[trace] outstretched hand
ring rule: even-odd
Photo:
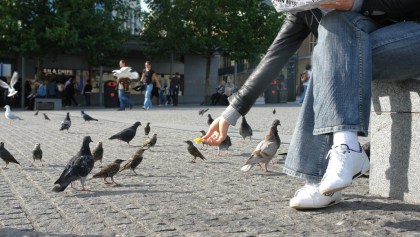
[[[323,4],[319,7],[321,8],[328,9],[334,9],[343,11],[347,11],[351,10],[355,1],[356,0],[336,0],[335,3],[327,4]]]
[[[209,145],[216,146],[218,145],[226,139],[227,134],[229,126],[229,123],[221,116],[214,120],[210,126],[208,131],[204,137],[203,135],[203,142],[204,142]]]

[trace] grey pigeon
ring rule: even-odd
[[[146,141],[144,142],[142,147],[146,147],[150,149],[150,147],[156,146],[155,145],[157,141],[157,134],[153,134],[151,138],[146,139]]]
[[[4,168],[6,169],[9,163],[15,163],[20,165],[20,164],[8,150],[4,147],[4,143],[2,142],[0,142],[0,157],[4,162],[5,160],[6,166]]]
[[[35,116],[37,116],[39,112],[39,110],[37,110],[34,115]]]
[[[92,154],[90,150],[89,143],[92,141],[90,136],[85,136],[83,140],[82,146],[77,154],[71,158],[58,180],[54,183],[55,185],[53,191],[57,192],[61,192],[65,190],[69,184],[71,184],[73,181],[80,180],[82,187],[81,191],[88,191],[84,185],[86,178],[93,168],[94,162]]]
[[[130,147],[130,141],[135,137],[138,126],[139,126],[142,124],[138,121],[131,126],[132,127],[127,128],[116,134],[110,137],[109,140],[117,139],[121,141],[127,142]]]
[[[5,105],[4,108],[6,109],[5,114],[6,119],[10,120],[9,121],[9,125],[11,125],[13,120],[23,120],[23,119],[19,117],[14,113],[11,110],[9,105]]]
[[[149,121],[144,128],[145,135],[148,136],[151,130],[150,123]]]
[[[187,140],[188,141],[183,141],[188,144],[188,148],[187,149],[190,154],[194,157],[192,161],[191,162],[191,163],[195,163],[197,161],[195,161],[197,157],[201,158],[202,160],[206,160],[206,159],[201,153],[193,144],[191,141]]]
[[[71,121],[70,117],[69,112],[67,112],[66,117],[62,122],[61,124],[60,131],[64,130],[68,130],[66,131],[69,132],[69,128],[71,127]]]
[[[101,169],[98,173],[94,174],[92,178],[103,178],[106,184],[112,184],[107,181],[107,178],[111,178],[112,183],[114,183],[118,185],[114,180],[113,177],[119,171],[121,163],[125,160],[120,159],[116,159],[110,164]]]
[[[203,109],[199,110],[199,115],[203,116],[209,109],[208,107],[207,109]]]
[[[246,137],[250,137],[250,140],[252,140],[253,131],[249,124],[247,122],[244,115],[243,115],[242,120],[239,130],[239,134],[243,137],[244,141]]]
[[[8,97],[12,97],[19,92],[14,89],[14,85],[18,82],[18,73],[15,71],[12,76],[10,83],[10,85],[5,82],[1,80],[0,81],[0,87],[2,87],[6,89],[8,89]]]
[[[143,158],[143,154],[146,149],[147,151],[147,148],[139,148],[132,156],[121,165],[122,166],[119,172],[120,172],[124,170],[129,169],[137,175],[137,174],[135,171],[136,167],[142,162]]]
[[[213,123],[214,120],[211,116],[211,114],[208,114],[208,118],[207,123],[209,126]]]
[[[265,164],[265,171],[268,172],[267,166],[277,152],[278,148],[279,148],[281,143],[277,128],[280,125],[280,121],[276,119],[273,121],[272,125],[269,130],[264,139],[264,140],[259,143],[249,158],[246,163],[241,169],[243,171],[248,171],[256,164],[261,162]]]
[[[45,120],[50,120],[50,119],[44,112],[43,115]]]
[[[218,156],[220,156],[220,151],[223,150],[227,150],[228,152],[229,147],[232,146],[231,140],[230,136],[226,136],[225,140],[219,144],[218,149],[217,157]]]
[[[34,148],[32,152],[33,156],[34,163],[36,159],[37,160],[41,161],[41,165],[42,164],[42,160],[43,152],[40,147],[40,143],[36,143]]]
[[[82,110],[81,113],[82,117],[84,120],[84,122],[97,121],[98,121],[98,120],[94,118],[87,114]]]
[[[103,154],[104,152],[103,148],[102,143],[100,140],[97,145],[94,149],[92,153],[93,155],[94,162],[100,161],[102,165]]]

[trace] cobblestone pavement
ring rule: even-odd
[[[289,201],[295,191],[302,186],[302,181],[282,174],[284,158],[280,155],[275,158],[276,164],[269,166],[273,173],[265,173],[257,167],[246,173],[239,171],[242,165],[274,119],[278,117],[283,125],[279,128],[283,141],[279,153],[287,152],[288,146],[300,106],[293,104],[276,105],[277,114],[272,115],[273,105],[256,105],[246,117],[255,132],[254,140],[242,140],[238,133],[237,126],[230,130],[233,145],[228,153],[223,152],[221,157],[214,156],[218,150],[212,146],[201,151],[208,160],[189,163],[192,158],[187,152],[184,140],[190,140],[200,135],[199,130],[207,130],[207,117],[198,115],[199,106],[159,107],[146,111],[136,108],[130,111],[116,111],[112,109],[84,109],[87,114],[99,119],[99,122],[83,123],[80,114],[80,108],[70,110],[72,124],[69,133],[58,131],[66,111],[44,111],[52,120],[46,122],[41,113],[36,117],[32,111],[15,111],[24,119],[9,126],[4,116],[0,116],[0,140],[22,165],[9,164],[8,169],[0,168],[0,236],[226,236],[420,236],[420,206],[369,195],[367,178],[359,178],[352,186],[344,191],[344,202],[326,209],[307,211],[297,211],[288,207]],[[146,139],[143,130],[145,122],[151,122],[152,132],[158,134],[157,145],[144,153],[144,160],[137,169],[138,177],[127,171],[122,172],[114,177],[121,186],[105,185],[102,179],[94,179],[86,181],[91,192],[82,192],[69,188],[60,194],[52,192],[53,183],[58,178],[67,162],[79,149],[84,136],[90,135],[93,141],[91,149],[101,140],[105,149],[104,165],[117,158],[127,159]],[[130,125],[136,121],[143,122],[130,146],[107,138]],[[44,152],[43,165],[38,161],[33,162],[31,152],[36,142],[40,143]],[[211,107],[208,112],[215,117],[221,113],[223,107]],[[97,162],[92,175],[100,169]],[[79,188],[81,183],[75,182]]]

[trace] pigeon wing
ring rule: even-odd
[[[7,83],[1,80],[0,81],[0,86],[6,89],[9,89],[10,87]]]
[[[18,73],[15,71],[12,76],[10,84],[10,86],[12,89],[17,82],[18,80]]]

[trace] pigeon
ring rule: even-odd
[[[104,150],[103,149],[102,143],[100,140],[97,145],[94,149],[92,153],[93,155],[94,162],[99,161],[100,161],[102,165],[103,154]]]
[[[220,156],[220,151],[223,150],[228,150],[230,146],[232,146],[231,140],[230,136],[226,136],[225,140],[219,144],[218,149],[217,157],[218,156]]]
[[[71,127],[71,121],[70,116],[68,111],[66,117],[63,121],[62,120],[60,131],[64,130],[68,130],[66,131],[69,132],[69,128]]]
[[[15,163],[20,165],[20,164],[13,156],[9,151],[4,148],[4,143],[2,142],[0,142],[0,158],[4,161],[6,162],[6,166],[4,167],[6,170],[8,165],[11,161],[11,163]]]
[[[143,158],[143,154],[146,149],[147,151],[147,148],[140,148],[132,155],[130,159],[127,160],[123,163],[121,168],[119,172],[123,171],[124,170],[129,169],[137,175],[138,175],[135,171],[136,167],[142,162]]]
[[[14,89],[14,85],[17,83],[18,79],[18,73],[15,71],[12,76],[10,83],[10,85],[5,82],[1,80],[0,81],[0,86],[6,89],[8,89],[8,97],[12,97],[19,92]]]
[[[281,125],[279,120],[275,119],[272,124],[270,128],[263,141],[260,142],[255,149],[249,158],[246,163],[241,169],[243,171],[248,171],[256,164],[263,162],[265,165],[265,172],[271,172],[267,170],[267,166],[277,152],[281,142],[278,134],[277,125]]]
[[[132,80],[135,80],[139,78],[139,74],[135,71],[133,71],[131,67],[122,67],[122,68],[115,70],[112,71],[113,75],[118,78],[128,78]]]
[[[114,181],[113,176],[119,171],[121,163],[125,161],[125,160],[120,159],[116,159],[110,164],[101,169],[98,173],[94,174],[92,178],[103,178],[106,184],[112,184],[107,181],[107,178],[111,178],[112,183],[119,185]]]
[[[207,123],[209,126],[213,123],[214,120],[211,116],[211,114],[208,114],[208,118]]]
[[[39,112],[39,110],[37,110],[34,115],[35,116],[37,116]]]
[[[206,159],[201,153],[193,144],[191,141],[187,140],[188,141],[183,141],[188,144],[188,148],[187,149],[189,153],[193,156],[194,156],[193,161],[192,159],[191,163],[195,163],[197,161],[195,161],[197,157],[201,158],[202,160],[206,160]]]
[[[274,108],[272,113],[274,114],[272,115],[276,114],[276,110]]]
[[[50,119],[44,112],[43,115],[45,119],[46,120],[50,120]]]
[[[145,135],[148,136],[150,132],[151,128],[150,127],[150,122],[148,122],[144,128]]]
[[[146,141],[144,142],[142,147],[146,147],[150,149],[150,147],[152,147],[156,144],[157,140],[157,134],[152,134],[154,135],[150,138],[146,139]]]
[[[362,147],[364,150],[369,159],[370,159],[370,142],[368,142],[363,145],[362,146]]]
[[[34,163],[36,159],[37,160],[41,161],[41,163],[42,165],[42,160],[41,160],[43,155],[43,152],[40,147],[40,143],[36,143],[34,148],[32,152],[33,156]]]
[[[86,178],[93,168],[94,162],[92,154],[90,150],[89,143],[92,141],[90,136],[85,136],[81,147],[79,152],[71,158],[58,180],[54,183],[55,185],[52,191],[61,192],[65,190],[70,183],[71,185],[73,181],[80,180],[82,187],[81,191],[88,191],[84,185]]]
[[[23,119],[19,117],[14,113],[11,110],[9,105],[5,105],[4,108],[6,109],[5,113],[5,117],[9,120],[9,125],[13,124],[12,123],[12,120],[17,120],[15,119],[23,120]]]
[[[82,117],[84,120],[84,122],[97,121],[98,121],[98,120],[92,117],[87,114],[82,110],[81,113]]]
[[[203,109],[199,110],[199,115],[203,116],[209,109],[208,107],[207,109]]]
[[[201,138],[206,135],[206,132],[203,130],[201,130],[200,133],[202,134]],[[203,149],[206,144],[208,147],[208,143],[207,145],[204,141],[200,142],[202,143]]]
[[[117,139],[121,141],[127,142],[129,146],[130,146],[129,142],[135,137],[138,125],[139,126],[141,126],[141,122],[137,121],[131,127],[127,128],[116,134],[110,137],[109,140]]]
[[[252,129],[248,123],[247,122],[244,115],[243,115],[242,120],[239,130],[239,134],[243,137],[244,141],[246,137],[250,137],[250,140],[252,140],[252,137],[253,133]]]

